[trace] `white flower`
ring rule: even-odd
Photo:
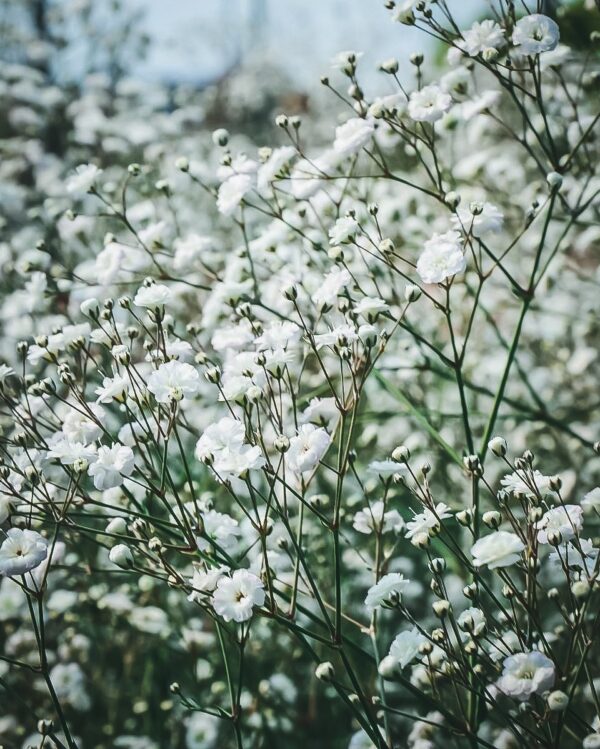
[[[559,28],[555,21],[545,15],[539,14],[532,14],[523,17],[516,24],[512,36],[512,42],[521,54],[526,55],[534,55],[552,50],[556,48],[558,44],[560,36]]]
[[[217,200],[217,206],[220,213],[227,216],[233,213],[252,186],[252,180],[250,176],[246,174],[234,174],[225,181],[219,188]]]
[[[353,522],[353,528],[357,531],[363,534],[369,534],[375,531],[382,533],[393,531],[398,532],[402,530],[404,526],[404,522],[398,511],[394,510],[385,511],[385,505],[383,501],[377,500],[369,506],[359,511],[354,515]]]
[[[219,732],[220,720],[218,717],[206,713],[194,712],[188,720],[185,737],[185,743],[186,749],[212,749],[216,744]]]
[[[71,408],[65,416],[62,425],[62,433],[72,442],[80,442],[84,444],[89,444],[99,438],[102,433],[102,424],[105,417],[104,409],[100,406],[92,403],[86,406],[96,420],[86,413],[81,411],[79,406],[76,408]]]
[[[188,597],[188,601],[202,601],[204,597],[201,593],[212,593],[215,589],[220,578],[227,574],[228,570],[224,565],[218,567],[208,568],[207,570],[197,567],[194,570],[193,576],[190,582],[192,590]]]
[[[504,215],[497,207],[492,204],[486,202],[481,205],[482,211],[474,215],[469,208],[457,208],[457,215],[452,217],[452,222],[457,230],[463,230],[479,238],[491,233],[498,233],[502,228],[504,220]]]
[[[162,306],[168,303],[171,297],[171,291],[166,285],[160,284],[151,284],[139,288],[133,300],[134,304],[139,307],[154,309]]]
[[[159,221],[150,224],[141,230],[140,230],[138,234],[140,241],[144,246],[148,246],[152,248],[160,248],[164,246],[166,241],[167,225],[165,221]]]
[[[515,494],[519,493],[532,498],[536,496],[536,491],[542,495],[548,492],[549,484],[549,477],[542,475],[539,471],[535,470],[530,477],[530,474],[523,475],[517,472],[506,475],[502,478],[500,483],[505,490]]]
[[[287,464],[291,470],[297,473],[302,474],[312,471],[318,464],[330,445],[330,436],[324,428],[316,426],[312,424],[305,424],[299,427],[297,436],[290,439],[290,444],[289,449],[286,455]]]
[[[310,160],[306,159],[302,159],[296,164],[291,176],[292,187],[291,192],[294,197],[299,200],[308,199],[317,193],[323,185],[323,179],[327,176],[331,175],[340,162],[344,158],[344,154],[337,152],[332,148],[321,155]]]
[[[203,537],[198,537],[197,542],[198,548],[202,551],[208,550],[212,542],[216,543],[220,547],[224,549],[228,549],[235,545],[240,532],[237,520],[227,514],[218,512],[212,509],[201,513],[201,517],[203,526]]]
[[[58,439],[53,439],[49,444],[49,449],[47,455],[48,459],[57,459],[64,465],[72,465],[78,461],[85,461],[87,464],[95,458],[95,448],[79,442],[72,442],[62,436],[62,433],[57,433]]]
[[[0,493],[0,524],[4,523],[8,518],[12,511],[15,498],[8,494]]]
[[[459,45],[468,55],[473,56],[483,53],[489,50],[498,50],[504,43],[504,31],[496,22],[490,19],[486,19],[481,22],[475,22],[468,31],[463,32],[463,42],[459,42]]]
[[[399,596],[402,592],[410,583],[409,579],[405,579],[403,574],[399,573],[388,573],[381,578],[376,584],[369,588],[365,601],[365,606],[371,611],[388,601],[394,596]]]
[[[281,173],[284,168],[287,168],[297,153],[296,149],[292,146],[284,146],[273,150],[267,161],[260,167],[257,173],[257,191],[263,195],[268,194],[270,185]]]
[[[195,453],[197,458],[201,461],[210,461],[214,471],[220,479],[224,480],[244,474],[246,471],[259,469],[264,465],[265,461],[259,446],[245,443],[245,431],[242,423],[231,417],[224,417],[215,424],[208,427],[197,442]]]
[[[318,306],[326,305],[333,306],[335,303],[339,294],[344,288],[350,284],[352,278],[348,270],[344,268],[339,268],[335,267],[324,278],[317,289],[313,294],[311,298],[314,304]]]
[[[363,297],[354,307],[354,313],[362,317],[372,323],[380,313],[385,312],[389,309],[388,305],[383,299],[376,297]]]
[[[408,114],[414,121],[434,122],[440,119],[450,108],[452,104],[452,100],[451,96],[443,91],[439,86],[432,84],[411,93],[408,104]]]
[[[503,672],[497,683],[498,689],[505,694],[515,698],[520,701],[525,701],[533,694],[541,694],[553,686],[555,679],[555,668],[553,663],[549,658],[539,651],[532,651],[511,655],[503,661]]]
[[[441,283],[456,274],[464,271],[466,267],[466,259],[463,253],[463,247],[459,233],[455,231],[449,231],[443,234],[435,234],[425,244],[424,249],[417,262],[417,271],[424,283]]]
[[[383,477],[389,477],[407,470],[405,465],[393,460],[385,460],[381,461],[373,461],[368,465],[367,470],[370,473]]]
[[[339,51],[332,59],[331,62],[332,67],[334,68],[343,70],[349,66],[355,66],[357,61],[362,57],[364,53],[360,51],[350,50]]]
[[[91,702],[88,694],[85,688],[85,679],[84,674],[80,666],[76,663],[57,663],[50,672],[50,679],[58,697],[62,702],[70,704],[75,710],[82,711],[88,710],[91,706]]]
[[[175,254],[173,262],[175,270],[185,270],[195,265],[196,261],[201,260],[203,255],[211,253],[215,250],[215,241],[211,237],[201,236],[195,234],[191,234],[183,238],[179,238],[175,239],[174,244]]]
[[[75,168],[75,174],[68,178],[66,185],[67,191],[72,194],[84,194],[90,191],[95,185],[102,171],[102,170],[92,164],[82,164]]]
[[[46,559],[48,546],[47,541],[36,531],[25,529],[11,528],[6,533],[6,537],[0,548],[0,574],[7,576],[13,576],[22,575],[38,566]]]
[[[245,441],[245,432],[243,423],[232,417],[224,417],[217,422],[208,426],[198,441],[196,447],[196,456],[200,461],[204,460],[208,457],[226,449],[232,450],[239,449]]]
[[[112,447],[102,446],[98,449],[97,460],[89,467],[88,471],[89,475],[93,478],[96,489],[101,490],[110,489],[121,485],[125,477],[129,476],[132,472],[134,468],[134,454],[130,447],[115,443]]]
[[[357,220],[348,215],[337,219],[335,224],[329,232],[330,244],[335,245],[347,242],[354,238],[359,229]]]
[[[342,125],[336,128],[333,147],[336,152],[345,156],[355,153],[358,151],[370,141],[375,131],[375,127],[373,121],[369,119],[357,118],[352,118]]]
[[[97,401],[99,403],[108,403],[113,400],[122,401],[127,394],[129,386],[129,382],[126,378],[116,374],[114,377],[104,377],[102,386],[97,388],[94,393],[98,396]]]
[[[217,586],[212,598],[213,609],[219,615],[226,621],[244,622],[251,618],[254,606],[263,606],[265,599],[265,595],[263,583],[255,574],[243,569],[235,571],[231,577],[223,577],[218,581]]]
[[[171,401],[177,401],[195,395],[200,388],[200,377],[197,370],[191,365],[177,361],[170,361],[160,365],[158,369],[153,371],[150,375],[147,382],[147,388],[155,397],[158,403],[167,403]]]
[[[538,531],[537,538],[539,543],[544,544],[548,543],[548,534],[551,532],[560,532],[563,541],[567,541],[579,534],[583,526],[583,508],[576,505],[569,504],[549,509],[536,524],[535,527]]]
[[[416,514],[411,520],[406,523],[407,532],[406,537],[410,539],[419,534],[425,533],[430,536],[431,531],[439,528],[441,521],[451,517],[450,509],[445,503],[439,503],[435,505],[434,511],[426,507],[422,513]]]
[[[590,511],[600,512],[600,487],[596,487],[584,495],[581,502],[582,507],[586,510],[592,510]]]
[[[427,642],[427,638],[417,630],[414,626],[411,630],[407,630],[401,633],[395,638],[390,647],[389,655],[394,658],[401,668],[405,667],[413,661],[419,654],[419,649],[422,644]]]
[[[325,346],[343,345],[347,345],[358,339],[358,333],[355,328],[347,324],[342,324],[325,333],[314,335],[314,341],[317,349],[320,349]]]
[[[462,612],[458,618],[457,622],[460,628],[477,636],[484,632],[486,624],[486,619],[481,609],[472,607]]]
[[[525,548],[525,545],[517,535],[511,532],[503,531],[497,531],[478,540],[473,546],[471,550],[474,567],[480,567],[486,564],[489,569],[493,569],[512,565],[520,559],[521,553]]]

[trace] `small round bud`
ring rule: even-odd
[[[378,667],[378,671],[381,676],[385,679],[392,679],[397,672],[398,668],[398,663],[393,656],[387,655],[380,662]]]
[[[213,131],[212,136],[213,143],[218,146],[223,147],[227,147],[229,140],[229,133],[225,128],[220,128]]]
[[[178,157],[175,162],[175,167],[179,170],[183,172],[188,172],[190,167],[189,160],[185,157]]]
[[[457,192],[452,191],[447,193],[444,197],[444,201],[447,206],[453,211],[457,208],[461,201],[461,197]]]
[[[332,680],[335,672],[332,663],[327,661],[328,662],[323,662],[318,665],[315,670],[315,675],[317,679],[321,681],[328,682]]]
[[[488,447],[492,453],[498,457],[504,457],[507,452],[507,445],[506,441],[503,437],[497,436],[488,441]]]
[[[493,529],[497,529],[500,525],[502,521],[502,516],[500,512],[496,511],[488,511],[483,514],[482,518],[484,523],[489,527]]]
[[[558,712],[562,711],[566,709],[569,703],[569,699],[568,695],[564,692],[560,690],[555,690],[550,693],[547,698],[547,701],[549,709],[554,712]]]
[[[552,171],[547,175],[546,179],[549,186],[552,191],[558,191],[561,187],[563,182],[563,178],[558,172]]]
[[[400,445],[393,450],[392,455],[392,459],[397,462],[403,463],[407,463],[410,458],[410,452],[409,448],[404,445]]]
[[[443,600],[435,601],[432,605],[433,611],[438,618],[444,618],[448,614],[451,609],[451,605],[449,601],[445,599],[441,599]]]
[[[273,444],[278,453],[285,453],[289,449],[290,443],[289,438],[285,435],[278,435],[275,439]]]
[[[40,735],[45,736],[49,736],[53,732],[54,728],[54,724],[52,720],[48,719],[40,719],[37,724],[37,730]]]
[[[129,547],[124,544],[118,544],[112,548],[109,553],[109,560],[117,566],[123,569],[131,569],[134,563],[133,556]]]
[[[410,284],[405,287],[404,292],[404,298],[407,303],[413,303],[417,301],[420,297],[422,293],[421,289],[417,286],[413,284]]]
[[[380,68],[383,72],[390,74],[394,74],[398,72],[399,66],[398,60],[394,58],[391,58],[381,63]]]

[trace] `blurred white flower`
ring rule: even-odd
[[[352,118],[343,124],[337,127],[335,133],[335,138],[333,146],[335,151],[342,155],[347,156],[355,153],[368,143],[374,135],[375,129],[373,121],[369,119],[357,118]]]
[[[389,654],[399,665],[402,670],[408,665],[419,655],[419,650],[420,646],[428,641],[426,637],[420,633],[416,626],[411,629],[403,632],[396,636],[390,647]]]
[[[69,193],[79,195],[87,194],[96,184],[99,177],[102,173],[102,170],[92,164],[81,164],[75,169],[75,174],[68,178],[66,184],[66,188]]]
[[[376,584],[369,588],[365,601],[365,606],[371,611],[397,596],[399,598],[403,590],[410,584],[410,580],[404,578],[404,575],[400,573],[388,573],[381,578]]]
[[[519,537],[515,533],[504,531],[498,531],[480,539],[472,546],[471,551],[474,566],[479,567],[487,565],[489,569],[493,569],[510,566],[518,561],[525,546]]]

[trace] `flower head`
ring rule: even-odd
[[[497,680],[497,686],[500,691],[520,701],[526,701],[532,694],[540,694],[548,690],[553,686],[555,679],[555,668],[553,662],[545,655],[538,651],[518,653],[510,656],[504,660],[502,676]]]
[[[226,621],[244,622],[251,618],[255,606],[263,606],[265,599],[264,584],[255,574],[243,569],[239,569],[234,572],[231,577],[221,577],[218,582],[212,598],[213,609],[219,615]]]
[[[513,45],[517,47],[517,51],[524,55],[535,55],[555,49],[558,44],[560,36],[559,28],[554,20],[542,14],[533,14],[522,17],[516,24],[512,36]]]
[[[491,569],[510,566],[519,560],[522,552],[525,548],[525,545],[517,535],[511,532],[503,531],[497,531],[478,540],[471,549],[471,553],[473,557],[473,563],[475,567],[480,567],[486,565]]]
[[[6,537],[0,548],[0,574],[7,576],[23,575],[40,565],[47,557],[48,546],[47,542],[38,532],[27,529],[11,528],[6,533]]]

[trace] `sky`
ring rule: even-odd
[[[406,61],[413,51],[427,51],[427,39],[423,33],[392,21],[381,0],[126,0],[132,7],[143,7],[145,14],[145,27],[152,40],[147,60],[136,65],[131,72],[152,80],[202,82],[216,78],[239,60],[247,60],[258,56],[278,66],[303,88],[311,85],[330,69],[331,59],[338,51],[352,49],[366,52],[361,64],[364,70],[374,69],[378,63],[393,56]],[[449,0],[449,5],[459,20],[467,25],[485,4],[484,0]]]

